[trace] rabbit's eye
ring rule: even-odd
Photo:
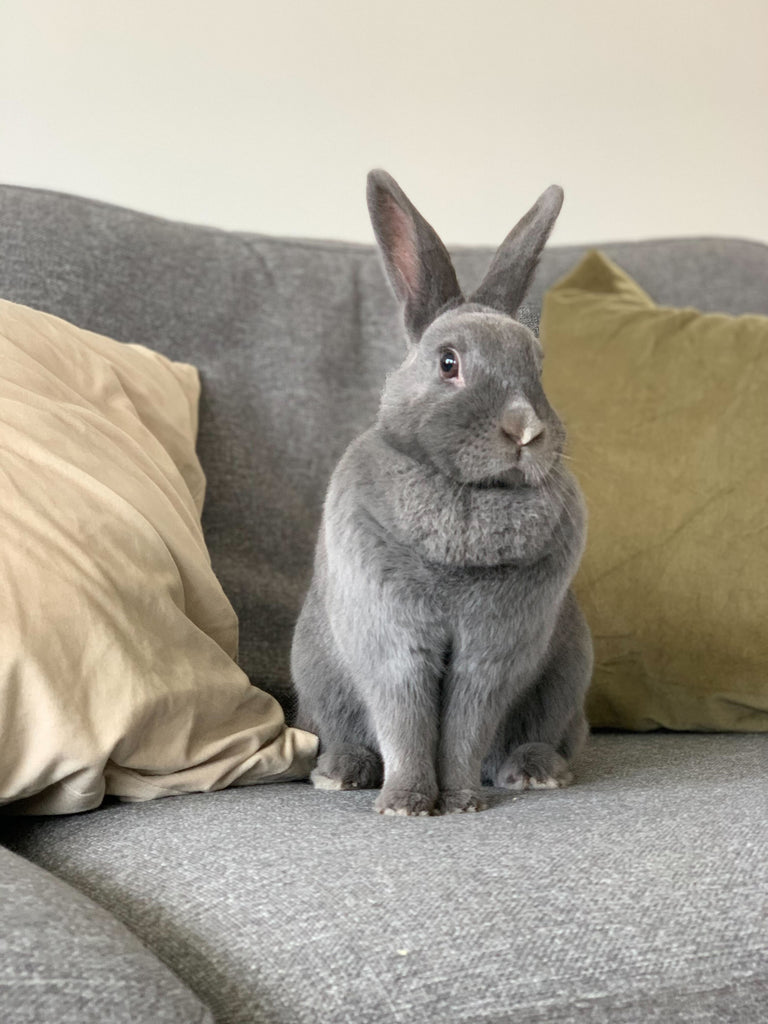
[[[444,379],[449,379],[456,378],[459,373],[459,359],[457,354],[452,350],[448,349],[441,353],[439,363],[441,375]]]

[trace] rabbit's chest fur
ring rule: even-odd
[[[517,634],[539,635],[544,641],[575,570],[583,546],[584,518],[576,484],[564,473],[547,490],[461,487],[395,451],[369,430],[351,446],[334,473],[325,509],[321,574],[328,618],[348,637],[341,620],[358,624],[353,633],[363,636],[367,619],[402,625],[403,633],[421,634],[438,648],[464,628],[484,635],[497,629],[508,633],[514,622]]]
[[[415,558],[439,576],[456,577],[459,569],[476,576],[475,570],[520,571],[546,561],[557,575],[574,569],[583,549],[585,518],[580,494],[573,478],[560,465],[540,487],[479,487],[459,484],[433,469],[392,448],[371,429],[351,446],[338,468],[332,485],[330,505],[345,509],[347,527],[353,532],[369,530],[376,535],[380,546],[412,563]]]

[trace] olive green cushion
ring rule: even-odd
[[[646,730],[661,727],[684,730],[768,731],[768,317],[737,317],[660,307],[619,268],[599,252],[591,252],[545,295],[540,332],[546,353],[544,381],[548,395],[569,429],[571,464],[585,492],[589,511],[589,540],[575,587],[594,634],[596,661],[587,710],[593,726]]]

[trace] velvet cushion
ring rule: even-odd
[[[591,252],[545,295],[540,332],[546,352],[544,386],[568,427],[573,468],[585,492],[589,511],[589,540],[575,587],[594,634],[596,657],[594,679],[587,704],[591,724],[641,730],[661,727],[690,730],[768,731],[768,318],[753,315],[736,317],[658,306],[624,271],[599,252]]]

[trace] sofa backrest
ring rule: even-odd
[[[0,297],[44,310],[122,341],[140,343],[198,367],[203,378],[198,449],[209,484],[203,522],[213,565],[240,619],[240,663],[254,682],[275,694],[291,713],[288,661],[292,629],[308,583],[318,521],[328,476],[349,441],[372,422],[384,377],[405,351],[399,314],[373,246],[274,238],[176,223],[92,201],[44,191],[0,186]],[[768,313],[768,246],[721,239],[612,244],[600,248],[628,270],[657,301],[722,311]],[[586,249],[572,246],[546,250],[528,300],[538,308],[544,289],[573,266]],[[453,250],[458,276],[467,290],[480,282],[493,250],[480,247]],[[500,215],[500,241],[514,218]]]

